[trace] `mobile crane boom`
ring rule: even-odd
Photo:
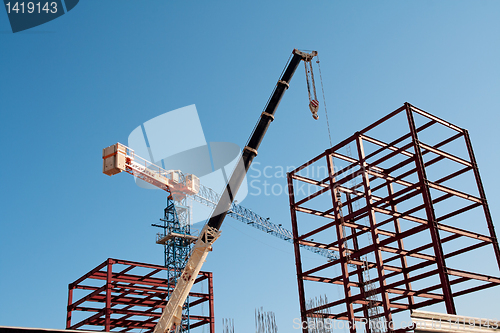
[[[220,228],[249,168],[268,129],[270,124],[274,119],[274,115],[294,73],[301,61],[310,62],[317,52],[307,53],[294,49],[292,57],[276,86],[247,144],[244,149],[239,161],[212,215],[200,234],[192,250],[190,257],[162,314],[155,328],[153,333],[165,333],[170,331],[174,325],[180,325],[182,316],[182,307],[203,264],[207,255],[216,239],[220,236]]]
[[[208,222],[202,230],[192,250],[190,257],[162,314],[162,315],[154,329],[154,333],[165,333],[170,331],[174,325],[180,325],[182,316],[182,307],[203,264],[216,239],[220,236],[220,228],[226,216],[248,170],[253,160],[258,153],[258,149],[265,135],[270,124],[274,119],[274,115],[283,96],[288,87],[291,79],[301,60],[310,61],[317,53],[315,52],[309,53],[293,50],[293,56],[276,86],[273,93],[260,117],[260,118],[243,152],[219,201]]]

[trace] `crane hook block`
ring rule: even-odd
[[[317,120],[319,117],[317,113],[319,108],[319,103],[318,101],[313,99],[309,104],[310,111],[312,112],[312,115],[315,120]]]

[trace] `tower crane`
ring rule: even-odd
[[[271,123],[274,119],[274,115],[285,92],[289,87],[289,83],[301,61],[308,63],[317,55],[316,51],[308,53],[294,49],[292,58],[288,63],[255,127],[223,192],[219,199],[211,216],[201,231],[193,247],[186,265],[181,275],[155,328],[153,333],[164,333],[169,332],[174,328],[178,329],[182,319],[182,307],[208,254],[212,249],[212,245],[220,235],[220,228],[226,216],[230,211],[235,197],[253,160],[257,156],[259,147]],[[185,180],[181,182],[181,172],[177,170],[158,170],[158,172],[150,172],[149,168],[124,154],[125,146],[117,144],[104,149],[103,154],[104,161],[103,168],[104,173],[111,175],[126,171],[158,187],[166,187],[171,194],[180,196],[193,195],[199,192],[199,179],[193,175],[186,175]],[[314,118],[317,119],[317,105],[309,106]],[[309,87],[309,75],[307,81]],[[312,99],[310,94],[310,104]]]
[[[108,147],[103,150],[103,157],[104,161],[103,172],[108,175],[113,175],[122,172],[126,172],[151,184],[171,194],[175,194],[177,201],[188,197],[210,208],[214,208],[220,199],[220,195],[212,189],[201,184],[197,176],[190,174],[185,174],[178,170],[166,170],[135,154],[134,150],[120,143],[117,143]],[[229,211],[228,215],[235,219],[248,225],[291,243],[293,242],[293,236],[291,231],[270,221],[269,218],[265,218],[243,206],[233,202]],[[299,245],[303,248],[327,258],[327,260],[332,261],[339,258],[334,251],[318,247],[314,247],[312,242],[311,245]],[[157,243],[164,244],[164,240],[158,238]],[[165,235],[169,238],[177,235]],[[194,236],[186,237],[193,239]]]

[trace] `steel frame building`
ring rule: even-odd
[[[456,314],[454,297],[500,285],[500,250],[468,132],[463,129],[405,102],[403,106],[312,159],[288,174],[289,195],[301,318],[307,324],[308,318],[319,317],[347,321],[351,333],[358,331],[374,332],[405,330],[389,326],[370,326],[370,321],[392,323],[393,314],[443,302],[447,314]],[[311,285],[327,289],[336,284],[343,289],[343,298],[312,308],[306,308],[306,288]],[[300,244],[339,252],[340,258],[323,264],[311,264],[301,258]],[[474,261],[488,260],[492,261],[487,274],[479,273]],[[323,167],[326,172],[324,176],[309,171]],[[451,266],[473,266],[475,270],[451,268]],[[304,333],[308,332],[306,325],[302,327]]]
[[[166,275],[167,268],[162,266],[109,258],[101,264],[69,285],[66,329],[88,329],[93,326],[105,331],[118,330],[122,332],[152,332],[165,305],[168,294],[168,285]],[[208,281],[208,293],[198,292],[190,292],[189,305],[191,310],[189,317],[189,323],[191,330],[204,325],[208,325],[210,333],[215,333],[213,286],[212,272],[201,272],[194,285],[206,280]],[[196,314],[192,307],[208,304],[208,316]],[[91,313],[76,323],[72,323],[72,316],[77,314],[82,317],[82,312]],[[74,300],[75,289],[80,291],[79,298]]]

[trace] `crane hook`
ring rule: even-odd
[[[312,62],[311,60],[307,61],[304,60],[305,70],[306,74],[306,78],[308,93],[310,103],[309,104],[309,108],[311,112],[313,117],[316,121],[319,117],[317,113],[319,108],[319,103],[317,99],[316,90],[313,71]],[[312,91],[311,93],[311,89],[312,87]]]
[[[319,108],[319,103],[318,101],[313,99],[313,100],[310,101],[309,106],[310,110],[312,113],[313,118],[316,120],[318,120],[319,117],[317,113]]]

